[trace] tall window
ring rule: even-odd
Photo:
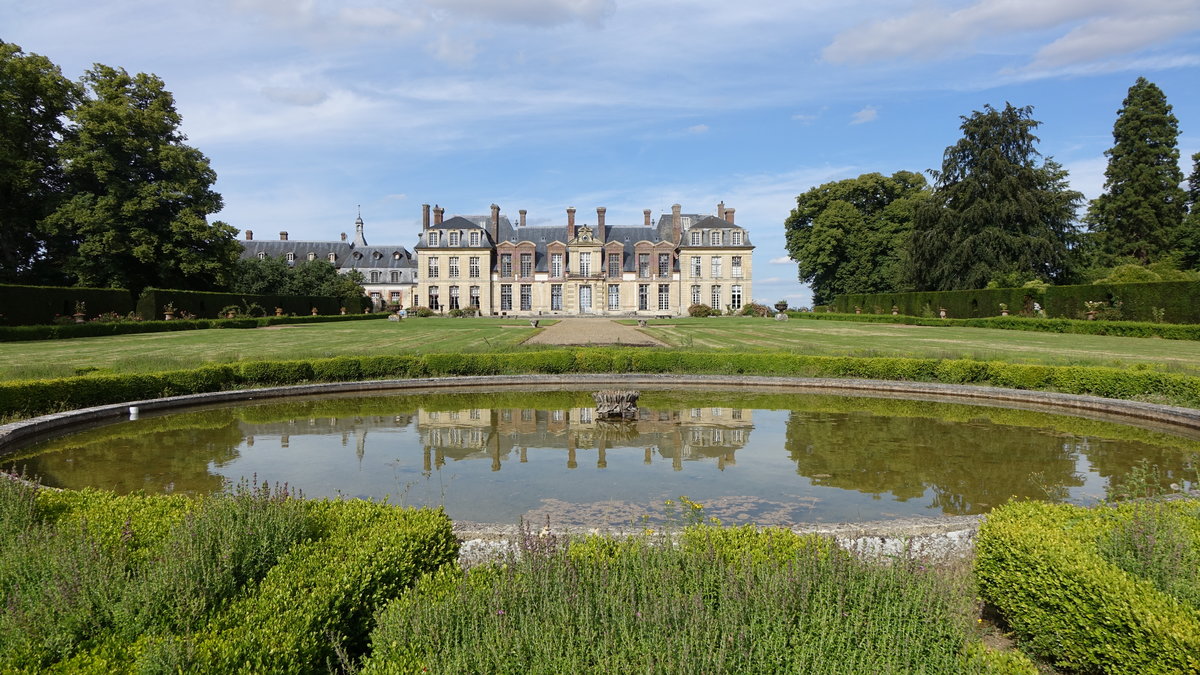
[[[528,277],[532,276],[532,254],[528,253],[522,253],[520,256],[520,273],[521,277]]]
[[[691,277],[696,278],[701,277],[701,271],[702,267],[701,262],[701,256],[691,256],[690,261]]]
[[[722,246],[722,233],[719,231],[713,231],[710,236],[711,238],[711,246]]]
[[[697,246],[701,245],[701,231],[692,231],[690,234],[690,244],[693,246]]]
[[[551,253],[551,266],[550,275],[555,278],[562,278],[563,260],[563,253]]]
[[[480,274],[480,256],[469,256],[469,278],[479,278]]]
[[[649,302],[648,300],[649,290],[649,284],[638,284],[638,310],[647,310]]]
[[[551,296],[550,309],[553,311],[561,311],[563,306],[562,294],[563,284],[551,284]]]
[[[523,311],[530,311],[532,303],[532,284],[520,284],[520,309]]]
[[[370,271],[370,283],[380,283],[380,271]]]
[[[438,246],[439,242],[439,233],[436,231],[430,231],[428,234],[428,242],[429,246]]]
[[[469,286],[469,307],[480,308],[480,286]]]
[[[722,260],[721,256],[711,256],[711,276],[714,278],[721,278],[722,272]]]
[[[619,277],[621,273],[621,253],[610,252],[607,259],[608,265],[608,276],[611,278]]]
[[[731,232],[731,245],[735,246],[739,246],[743,245],[743,232],[740,230],[735,230]]]
[[[620,294],[619,292],[620,288],[619,284],[608,284],[608,310],[620,310]]]
[[[500,300],[500,309],[503,311],[512,311],[512,284],[501,284],[500,291],[501,289]]]
[[[432,256],[427,259],[427,278],[439,278],[438,258]]]
[[[711,299],[710,306],[715,309],[720,310],[722,306],[721,303],[721,288],[718,284],[711,287]]]
[[[455,285],[449,287],[449,310],[460,309],[460,303],[459,286]]]
[[[664,253],[660,253],[658,256],[658,275],[661,277],[667,277],[670,273],[670,254]]]
[[[399,271],[392,271],[390,274],[390,279],[391,283],[400,283],[401,279],[401,275]]]
[[[448,264],[448,276],[451,278],[459,278],[459,256],[450,256]]]
[[[500,254],[500,277],[512,277],[512,255],[508,253]]]
[[[691,304],[694,305],[701,304],[702,300],[701,293],[701,285],[691,285]]]
[[[336,260],[336,254],[331,252],[332,253],[329,253],[327,257],[328,261],[332,263],[337,261]]]
[[[740,278],[743,276],[742,267],[742,256],[731,256],[731,275],[735,278]]]
[[[579,273],[584,276],[591,276],[591,252],[580,252],[579,269]]]
[[[650,276],[650,255],[647,253],[638,253],[638,274],[639,278],[646,278]]]
[[[460,243],[460,239],[461,233],[457,231],[451,231],[449,234],[449,246],[454,247],[458,246]]]
[[[471,231],[469,238],[471,247],[478,247],[480,244],[480,231]]]
[[[435,310],[435,311],[440,309],[439,296],[439,288],[436,286],[430,286],[428,292],[429,308]]]
[[[731,287],[731,307],[736,310],[742,308],[742,287],[740,284],[736,284]]]
[[[289,252],[286,254],[286,258],[287,262],[294,262],[295,260],[295,253],[293,252]]]
[[[658,284],[658,309],[661,311],[668,310],[670,306],[669,296],[670,294],[670,284]]]
[[[399,291],[391,291],[389,303],[393,305],[400,305],[402,300],[402,293]]]

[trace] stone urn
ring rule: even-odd
[[[856,306],[855,309],[855,314],[860,314],[863,312],[862,311],[861,307]]]
[[[943,319],[947,318],[947,310],[944,308],[939,308],[939,317]]]
[[[894,305],[893,306],[891,312],[893,316],[895,316],[899,314],[899,310],[898,306]]]
[[[647,326],[647,321],[644,319],[638,319],[637,324],[638,322],[638,327],[639,327],[643,328]]]
[[[1002,309],[1001,312],[1001,316],[1007,316],[1009,315],[1009,311],[1006,309]]]
[[[340,313],[341,315],[345,315],[347,314],[347,310],[345,307],[341,307],[340,309]]]
[[[318,309],[315,307],[313,307],[311,311],[311,313],[313,316],[317,316],[318,314]]]
[[[531,326],[531,327],[536,328],[539,326],[539,320],[537,319],[530,319],[529,322]]]
[[[283,308],[279,307],[275,307],[275,316],[283,316],[284,312]]]
[[[1096,320],[1098,312],[1095,310],[1090,310],[1086,312],[1087,320],[1092,321]]]

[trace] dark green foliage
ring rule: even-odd
[[[1087,219],[1100,252],[1102,264],[1111,265],[1130,257],[1143,264],[1158,260],[1170,254],[1174,245],[1182,242],[1180,229],[1186,212],[1187,194],[1180,186],[1183,176],[1179,168],[1178,123],[1164,94],[1156,85],[1141,77],[1129,88],[1113,128],[1114,146],[1105,153],[1109,160],[1106,172],[1105,191],[1091,204]]]
[[[822,303],[839,294],[890,291],[902,288],[905,280],[905,254],[915,208],[929,196],[924,178],[918,173],[899,171],[889,177],[874,173],[821,185],[797,197],[797,205],[785,222],[789,256],[798,262],[800,281],[812,284],[814,303]]]
[[[969,319],[943,319],[908,316],[839,314],[841,313],[793,313],[789,315],[803,320],[817,320],[925,326],[961,326],[1007,330],[1130,337],[1148,337],[1177,340],[1200,340],[1200,324],[1169,324],[1145,322],[1122,321],[1028,318],[1016,316]]]
[[[1132,575],[1149,581],[1160,591],[1190,605],[1193,609],[1200,610],[1200,527],[1200,511],[1194,508],[1191,513],[1185,514],[1155,502],[1140,502],[1132,505],[1127,518],[1123,518],[1107,533],[1099,538],[1098,549],[1101,556],[1114,565]]]
[[[1152,581],[1121,569],[1101,556],[1101,547],[1113,552],[1124,548],[1137,518],[1137,505],[1089,510],[1073,506],[1027,502],[1011,503],[993,510],[982,526],[976,546],[976,575],[983,600],[995,606],[1022,640],[1023,647],[1050,659],[1055,666],[1072,672],[1141,673],[1177,673],[1200,671],[1200,617],[1194,609],[1157,589]],[[1195,501],[1160,505],[1177,513],[1170,517],[1186,519],[1193,532],[1198,525]]]
[[[256,318],[155,321],[104,322],[92,321],[81,324],[0,327],[0,342],[74,338],[207,329],[213,328],[232,329],[245,329],[276,325],[371,320],[386,320],[386,314],[348,314],[344,315],[293,316],[276,316]]]
[[[59,68],[44,56],[23,53],[19,46],[0,41],[0,283],[66,280],[49,259],[57,248],[40,221],[52,212],[61,200],[65,182],[57,156],[57,145],[65,131],[63,123],[66,113],[74,107],[80,96],[79,88],[63,76]]]
[[[316,307],[318,315],[339,315],[344,302],[341,298],[329,296],[258,295],[148,288],[141,295],[137,304],[137,313],[145,319],[162,318],[164,306],[171,304],[177,312],[187,312],[199,318],[218,318],[221,309],[231,304],[243,305],[254,303],[267,309],[268,314],[273,314],[276,307],[282,307],[284,313],[310,317],[312,309]]]
[[[982,288],[990,281],[1012,275],[1062,283],[1072,275],[1071,245],[1075,239],[1075,211],[1083,195],[1068,188],[1066,171],[1049,157],[1040,163],[1033,131],[1040,124],[1032,118],[1032,107],[1017,108],[1008,103],[1001,111],[988,106],[962,119],[963,139],[946,149],[941,171],[933,172],[935,183],[932,199],[918,204],[913,219],[910,276],[918,290],[949,290]]]
[[[341,275],[331,263],[321,260],[303,261],[290,266],[283,258],[242,258],[236,263],[235,278],[231,288],[236,293],[269,295],[310,296],[325,296],[337,298],[341,306],[353,313],[361,312],[368,301],[363,287],[364,277],[357,269]]]
[[[1188,214],[1184,219],[1174,243],[1173,247],[1182,267],[1186,269],[1195,269],[1200,267],[1200,151],[1192,155],[1193,167],[1188,177],[1187,204]]]
[[[981,288],[972,290],[949,291],[901,292],[870,294],[845,294],[838,296],[832,304],[835,311],[842,313],[854,313],[856,307],[862,310],[862,316],[873,315],[890,315],[893,307],[898,307],[899,315],[937,317],[941,308],[947,309],[947,318],[970,318],[1000,316],[1002,311],[1001,304],[1006,305],[1010,315],[1034,315],[1034,302],[1043,304],[1039,288]]]
[[[688,316],[701,318],[716,315],[719,313],[707,304],[695,304],[688,307]]]
[[[124,315],[133,311],[133,303],[129,291],[122,289],[103,289],[97,288],[0,285],[0,326],[43,325],[52,324],[56,318],[69,317],[74,313],[77,302],[85,302],[88,318],[111,312]]]
[[[184,288],[224,288],[229,283],[233,265],[240,252],[235,228],[218,221],[209,225],[206,217],[222,209],[222,197],[211,189],[216,177],[205,155],[184,143],[173,96],[158,77],[97,64],[82,77],[86,97],[67,114],[73,126],[57,150],[65,169],[69,197],[45,221],[55,234],[71,243],[65,267],[81,284],[128,288],[136,292],[148,286]]]
[[[842,672],[962,672],[971,603],[963,588],[911,561],[900,560],[889,566],[868,564],[824,541],[780,531],[743,528],[687,535],[679,548],[661,540],[589,538],[564,550],[549,538],[531,535],[522,543],[523,555],[496,566],[431,576],[387,607],[371,637],[372,650],[363,674],[411,672],[639,672],[662,673]]]

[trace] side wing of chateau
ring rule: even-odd
[[[411,253],[402,246],[367,246],[361,216],[356,222],[356,239],[328,242],[289,241],[283,231],[279,241],[255,241],[248,231],[243,257],[281,256],[290,262],[320,259],[334,263],[343,272],[356,268],[366,276],[365,288],[379,310],[386,306],[427,307],[439,312],[475,307],[482,316],[552,316],[556,315],[683,316],[691,304],[706,304],[722,311],[737,311],[752,299],[752,245],[747,231],[734,223],[734,209],[718,204],[717,215],[683,213],[678,203],[655,224],[648,209],[644,211],[644,222],[638,225],[608,225],[604,207],[597,208],[595,224],[576,223],[576,209],[568,207],[563,225],[526,226],[526,210],[522,210],[516,226],[493,204],[489,215],[444,216],[444,209],[423,204],[420,238]]]

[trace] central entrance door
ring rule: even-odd
[[[592,287],[589,285],[584,285],[580,287],[579,304],[579,309],[581,314],[591,313],[592,309]]]

